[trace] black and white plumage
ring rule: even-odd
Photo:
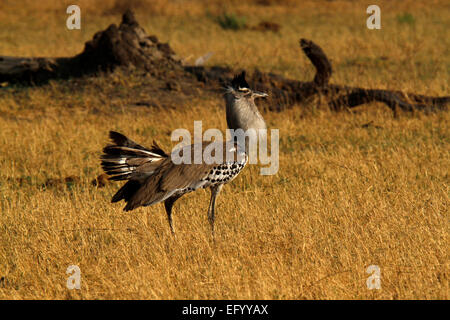
[[[117,132],[110,132],[110,137],[114,143],[105,147],[102,157],[102,166],[106,173],[110,175],[112,180],[128,180],[112,198],[112,202],[126,201],[125,211],[129,211],[142,206],[149,206],[164,201],[170,227],[173,233],[173,226],[171,214],[172,207],[175,201],[184,195],[202,188],[210,188],[213,194],[208,215],[213,230],[214,227],[214,209],[215,197],[224,184],[228,183],[234,179],[246,165],[248,158],[244,151],[235,143],[225,142],[221,143],[226,155],[224,161],[220,163],[208,163],[204,161],[199,164],[174,164],[170,155],[166,154],[155,142],[152,148],[146,148],[136,143]],[[191,145],[183,148],[183,152],[193,153],[195,145]],[[200,147],[203,151],[210,143],[203,143]]]
[[[104,154],[101,157],[101,165],[105,172],[111,176],[110,180],[128,180],[112,198],[112,202],[117,202],[122,200],[126,202],[125,211],[129,211],[142,206],[149,206],[160,202],[164,203],[171,231],[174,232],[172,218],[172,207],[176,200],[186,194],[202,188],[208,188],[212,191],[208,212],[208,218],[214,235],[215,207],[215,201],[223,186],[233,180],[240,173],[247,163],[248,157],[244,147],[233,141],[204,143],[200,146],[196,145],[187,146],[181,151],[193,154],[194,149],[200,147],[203,152],[211,144],[219,144],[223,151],[223,159],[216,163],[204,158],[200,164],[192,163],[185,163],[175,164],[171,155],[167,154],[154,142],[152,148],[147,148],[129,139],[121,133],[111,131],[110,136],[114,144],[107,145],[103,150]],[[254,94],[249,88],[233,88],[237,83],[236,77],[227,93],[233,95],[233,90],[241,90],[242,92],[237,99],[250,99],[252,104],[256,95],[265,96],[261,93]],[[238,77],[241,84],[245,81],[245,72]],[[227,105],[227,120],[229,111]],[[251,125],[251,121],[246,123]],[[239,118],[239,112],[236,116]]]
[[[135,178],[141,178],[145,175],[150,175],[157,167],[158,162],[168,157],[168,156],[154,141],[151,148],[146,148],[129,139],[121,133],[110,131],[110,138],[113,140],[114,144],[108,145],[103,149],[104,154],[101,157],[101,165],[104,171],[110,176],[110,180],[127,180]]]

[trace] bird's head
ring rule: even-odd
[[[268,95],[267,93],[251,90],[245,78],[245,71],[241,71],[243,72],[234,77],[232,81],[230,86],[228,86],[226,90],[226,94],[232,95],[235,100],[247,99],[252,100],[256,98],[263,97],[267,97]]]

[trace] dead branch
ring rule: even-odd
[[[360,88],[333,84],[328,84],[332,74],[332,67],[330,62],[323,50],[311,40],[300,39],[300,47],[317,71],[312,82],[306,82],[285,78],[279,75],[261,72],[257,70],[251,75],[248,81],[251,86],[259,90],[268,92],[271,97],[265,102],[269,109],[279,111],[296,104],[301,104],[314,95],[320,95],[326,99],[331,110],[340,111],[371,102],[382,102],[395,112],[399,109],[410,112],[415,110],[428,111],[445,110],[450,100],[450,96],[438,97],[428,96],[389,90]],[[232,78],[234,71],[228,68],[213,67],[209,68],[186,66],[185,70],[195,75],[199,81],[207,83],[217,82],[222,85],[226,84]]]
[[[317,71],[313,81],[318,87],[322,87],[328,84],[330,78],[332,74],[332,69],[331,64],[322,49],[312,41],[304,39],[300,39],[300,46],[303,51],[313,64]]]
[[[182,69],[181,64],[168,44],[159,42],[156,36],[148,36],[136,21],[133,13],[129,10],[123,15],[122,22],[118,28],[114,23],[106,29],[95,34],[92,40],[86,42],[83,52],[73,57],[55,58],[33,58],[0,56],[0,82],[29,84],[42,84],[51,79],[64,79],[92,74],[101,71],[110,71],[119,66],[132,67],[145,70],[154,76],[164,76],[168,70]]]
[[[152,77],[172,82],[184,79],[192,82],[192,86],[199,90],[220,90],[220,87],[226,85],[237,71],[224,67],[183,66],[168,44],[159,42],[156,36],[148,36],[135,19],[134,14],[128,10],[123,16],[120,26],[113,24],[106,29],[95,34],[92,40],[86,42],[83,52],[73,57],[57,58],[32,58],[0,56],[0,83],[6,82],[11,84],[18,83],[32,85],[45,83],[52,79],[64,79],[97,73],[99,71],[110,71],[118,67],[128,67],[143,70]],[[332,66],[323,49],[311,40],[300,39],[300,47],[316,69],[316,73],[312,81],[306,82],[285,78],[279,75],[261,72],[257,70],[247,80],[253,88],[268,92],[271,98],[264,102],[269,109],[280,111],[295,104],[301,104],[315,95],[325,98],[331,110],[338,111],[347,109],[371,102],[382,102],[395,112],[399,109],[409,112],[415,110],[431,111],[444,110],[450,101],[450,96],[435,97],[397,91],[344,86],[329,83],[332,73]],[[175,84],[169,87],[180,87]]]

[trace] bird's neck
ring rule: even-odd
[[[227,124],[229,129],[237,130],[241,128],[244,132],[248,132],[249,129],[254,129],[257,135],[259,134],[259,130],[266,129],[266,125],[264,119],[258,110],[253,100],[245,99],[236,99],[231,95],[227,96],[229,97],[225,96],[226,104],[226,110]],[[249,151],[249,139],[245,138],[245,147],[247,154]]]
[[[264,119],[258,110],[253,99],[236,99],[233,97],[225,97],[226,103],[226,110],[227,122],[228,128],[236,130],[239,129],[246,131],[249,129],[265,129],[266,125]]]

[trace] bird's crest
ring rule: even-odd
[[[245,71],[242,71],[242,73],[235,75],[231,83],[232,87],[236,89],[249,88],[249,86],[245,78]]]

